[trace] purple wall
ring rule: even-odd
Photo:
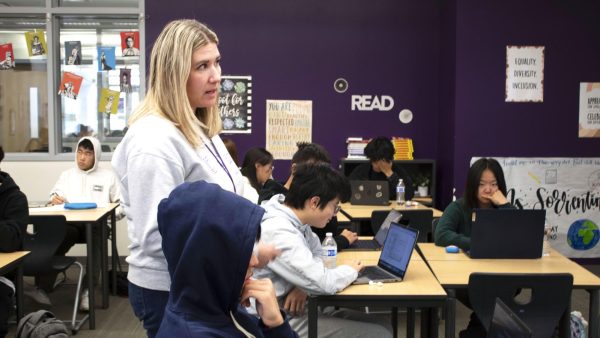
[[[268,0],[260,1],[228,0],[193,1],[173,0],[167,2],[147,1],[147,47],[151,45],[165,24],[175,18],[195,18],[210,25],[219,35],[224,75],[253,75],[253,134],[228,136],[236,142],[241,159],[249,147],[265,145],[265,100],[270,99],[313,100],[313,141],[322,144],[330,151],[335,164],[346,155],[345,139],[349,136],[406,136],[414,139],[416,158],[432,158],[438,161],[438,205],[442,208],[449,202],[453,185],[461,192],[471,156],[599,156],[600,139],[577,139],[579,81],[600,81],[600,37],[598,23],[593,14],[600,12],[600,0],[580,9],[567,2],[534,0],[525,2],[513,0],[486,2],[471,0],[449,1],[365,0]],[[544,103],[504,103],[505,67],[505,46],[510,45],[545,45]],[[395,101],[394,110],[387,112],[357,112],[350,109],[351,94],[392,95]],[[338,76],[349,80],[349,90],[342,95],[333,91],[333,82]],[[414,112],[414,121],[406,126],[398,121],[398,112],[406,107]],[[289,161],[278,161],[275,176],[281,179],[287,176]]]

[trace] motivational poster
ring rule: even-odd
[[[543,102],[544,57],[544,47],[534,46],[506,46],[506,79],[505,102]]]
[[[579,123],[579,137],[583,138],[600,137],[600,83],[580,83]]]
[[[266,100],[266,147],[273,155],[276,159],[291,159],[297,148],[296,144],[299,142],[312,142],[312,101],[306,100]]]
[[[223,133],[231,134],[238,133],[251,133],[252,128],[252,80],[251,76],[222,76],[219,98],[219,110],[223,128]]]

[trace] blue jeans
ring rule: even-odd
[[[151,338],[155,337],[160,326],[168,299],[169,293],[168,291],[160,291],[143,288],[134,284],[129,281],[129,299],[135,315],[142,323],[147,332],[147,336]]]

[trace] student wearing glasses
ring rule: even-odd
[[[312,232],[311,227],[322,228],[335,216],[340,202],[347,201],[350,195],[350,186],[346,178],[326,164],[305,164],[296,167],[294,178],[286,195],[276,195],[261,205],[266,211],[261,224],[262,228],[261,238],[281,250],[281,254],[264,268],[255,270],[256,278],[269,278],[273,282],[279,303],[290,316],[290,325],[302,337],[306,337],[308,329],[308,317],[304,310],[306,304],[307,294],[324,295],[331,295],[345,288],[354,281],[363,267],[360,261],[353,261],[331,269],[325,267],[322,258],[322,249],[320,239]],[[319,314],[318,337],[391,337],[391,331],[388,327],[389,317],[371,315],[361,312],[344,309],[337,310],[327,309]]]

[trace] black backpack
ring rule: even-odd
[[[69,337],[69,332],[65,324],[54,316],[52,312],[45,310],[41,310],[28,314],[19,321],[15,338],[65,338]]]

